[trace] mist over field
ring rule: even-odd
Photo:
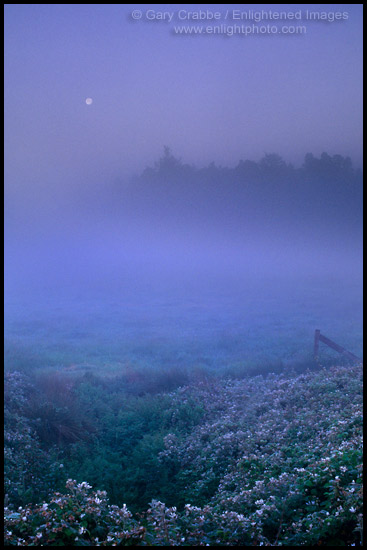
[[[360,172],[352,167],[350,160],[324,154],[319,160],[309,154],[302,167],[294,168],[277,155],[266,155],[258,162],[242,161],[233,169],[211,166],[199,169],[183,163],[166,148],[159,161],[131,180],[97,183],[86,186],[73,195],[64,193],[54,205],[36,196],[24,204],[21,217],[7,219],[5,286],[6,335],[10,347],[16,343],[29,348],[32,341],[24,325],[36,323],[39,329],[33,338],[43,338],[42,348],[48,350],[39,367],[54,363],[52,348],[56,341],[65,350],[58,360],[59,366],[74,362],[70,355],[75,347],[79,348],[78,357],[82,357],[77,335],[84,334],[85,357],[80,361],[100,367],[112,353],[114,361],[131,360],[147,363],[147,350],[151,345],[151,360],[154,365],[165,349],[166,361],[181,365],[183,356],[189,356],[189,365],[202,364],[212,367],[249,360],[260,361],[263,350],[268,348],[264,361],[298,360],[311,354],[315,327],[352,346],[356,354],[361,354],[361,304],[362,188]],[[95,338],[101,340],[99,353],[95,348]],[[16,334],[18,324],[25,333]]]
[[[5,13],[4,346],[5,420],[5,545],[82,546],[112,545],[203,546],[359,546],[363,539],[362,496],[362,256],[363,235],[362,110],[362,5],[230,5],[6,4]]]

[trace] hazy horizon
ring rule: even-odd
[[[70,325],[88,323],[88,312],[98,303],[108,311],[114,302],[132,313],[145,305],[151,329],[160,317],[164,333],[170,315],[196,327],[201,340],[200,315],[208,309],[233,320],[234,332],[247,302],[257,295],[259,303],[250,307],[256,323],[264,315],[291,320],[301,299],[305,312],[297,322],[318,325],[318,305],[311,298],[315,292],[323,303],[322,324],[328,317],[332,327],[344,307],[355,334],[359,334],[360,313],[357,299],[362,277],[362,189],[361,180],[362,64],[362,5],[105,5],[5,5],[5,276],[6,332],[14,319],[37,319],[36,309],[42,304],[42,323],[66,308]],[[287,20],[287,25],[303,25],[306,31],[299,34],[219,35],[178,34],[175,29],[187,23],[179,18],[180,9],[185,14],[201,11],[210,15],[214,10],[225,25],[235,25],[238,10],[251,18],[253,10],[284,14],[301,13],[302,20]],[[186,317],[186,302],[198,304],[199,317]],[[308,20],[307,12],[328,13],[328,20]],[[172,22],[159,20],[158,15],[172,14]],[[164,309],[164,303],[177,304],[170,314]],[[170,147],[173,155],[164,157],[164,146]],[[343,288],[342,308],[335,308]],[[265,29],[265,21],[253,24]],[[101,319],[100,332],[107,330]]]

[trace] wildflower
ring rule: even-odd
[[[129,518],[130,518],[132,514],[131,514],[127,508],[126,504],[124,502],[122,509],[121,508],[122,514],[123,516]]]
[[[81,526],[79,530],[79,534],[82,534],[86,532],[86,528],[82,526]]]
[[[349,510],[350,512],[355,513],[356,512],[356,508],[355,508],[352,506]]]
[[[86,482],[81,482],[83,483],[80,483],[76,486],[80,489],[84,489],[82,488],[89,489],[93,487]]]
[[[45,510],[49,509],[48,508],[48,504],[46,503],[45,503],[42,505],[42,509]]]

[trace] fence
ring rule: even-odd
[[[321,342],[345,356],[354,361],[358,362],[362,362],[362,359],[358,357],[341,346],[337,344],[328,338],[321,334],[319,329],[315,329],[314,350],[314,358],[317,359],[319,354],[319,342]]]

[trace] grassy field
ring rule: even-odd
[[[360,541],[362,489],[361,457],[362,451],[362,365],[350,365],[342,356],[320,343],[319,363],[313,359],[314,328],[357,355],[362,356],[361,285],[343,280],[305,280],[296,282],[273,280],[230,286],[166,287],[112,288],[108,290],[41,292],[7,299],[5,306],[5,442],[6,544],[25,545],[127,545],[358,545]]]
[[[7,301],[5,312],[5,368],[67,371],[71,373],[89,371],[113,375],[127,368],[149,369],[171,367],[186,369],[199,368],[215,373],[268,367],[289,369],[312,361],[314,331],[317,327],[327,336],[358,356],[362,357],[362,306],[360,285],[335,281],[305,281],[296,284],[272,281],[259,285],[252,283],[247,287],[214,289],[209,286],[205,291],[159,290],[153,288],[126,294],[118,290],[75,295],[64,291],[60,294],[39,294]],[[341,358],[338,354],[321,343],[320,360],[322,364]]]

